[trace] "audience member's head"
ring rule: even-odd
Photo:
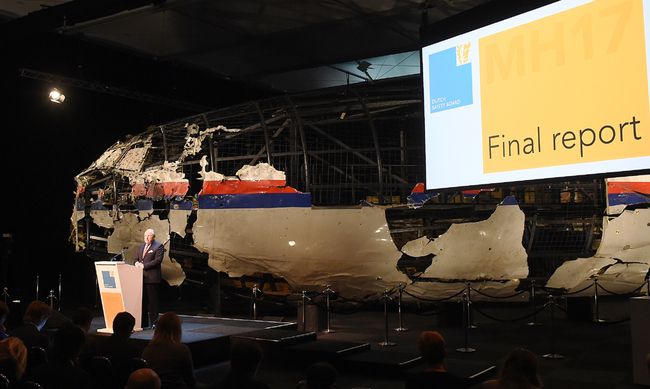
[[[4,350],[0,350],[0,374],[4,375],[9,381],[12,387],[18,381],[21,373],[20,373],[17,361],[11,354]]]
[[[159,317],[154,333],[154,336],[149,345],[154,345],[164,341],[170,340],[174,342],[181,342],[182,334],[181,322],[179,317],[174,312],[168,312]]]
[[[88,309],[83,307],[79,307],[74,311],[72,318],[72,323],[82,329],[84,333],[88,333],[89,329],[90,329],[93,318],[92,312]]]
[[[10,337],[0,342],[0,351],[3,351],[9,354],[16,360],[17,366],[17,377],[19,380],[26,369],[28,354],[28,350],[20,339],[14,337]]]
[[[426,363],[429,368],[436,367],[443,367],[446,354],[446,347],[444,339],[438,332],[430,331],[424,331],[420,336],[418,340],[418,347],[422,358]]]
[[[246,341],[235,341],[232,346],[230,352],[230,366],[232,370],[246,372],[250,374],[254,374],[262,361],[263,355],[261,349],[257,343]]]
[[[319,362],[310,366],[307,371],[307,376],[306,383],[308,389],[332,389],[335,385],[337,377],[337,371],[332,365],[326,362]]]
[[[45,303],[37,300],[30,303],[25,313],[24,318],[24,322],[33,324],[37,326],[39,330],[43,327],[48,318],[51,316],[52,310],[50,306]]]
[[[135,317],[128,312],[119,312],[115,317],[113,321],[113,333],[117,335],[129,337],[132,333],[136,323]]]
[[[4,302],[0,301],[0,326],[4,325],[4,323],[6,319],[9,314],[9,309],[7,305]]]
[[[52,351],[52,355],[54,359],[67,361],[76,359],[81,349],[85,342],[85,334],[79,327],[69,322],[65,322],[59,327],[54,336]]]
[[[531,351],[521,348],[515,349],[509,354],[504,362],[499,380],[499,384],[502,385],[506,382],[515,382],[521,385],[528,386],[541,387],[542,385],[541,378],[538,376],[537,371],[538,362],[536,357]]]
[[[147,368],[142,368],[132,373],[129,377],[125,389],[161,389],[161,381],[157,374],[151,369]]]

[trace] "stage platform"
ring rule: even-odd
[[[448,354],[446,361],[450,372],[467,377],[484,372],[480,380],[494,378],[504,359],[511,350],[517,347],[529,348],[538,358],[540,373],[547,388],[598,389],[636,389],[641,387],[632,383],[632,353],[629,317],[629,304],[626,298],[600,298],[600,315],[607,323],[598,322],[558,312],[552,317],[547,309],[530,318],[531,308],[528,304],[475,304],[486,316],[477,313],[474,317],[474,327],[470,330],[454,325],[440,325],[447,322],[434,315],[405,314],[400,324],[411,330],[395,331],[398,322],[397,313],[389,312],[388,330],[384,313],[380,311],[362,311],[352,314],[332,315],[331,331],[303,332],[296,330],[296,315],[286,312],[276,320],[248,320],[245,315],[226,317],[201,316],[200,306],[193,313],[186,301],[166,308],[183,315],[183,340],[193,352],[198,380],[208,385],[222,378],[228,371],[228,351],[231,340],[242,339],[258,342],[264,350],[264,358],[256,377],[274,388],[293,388],[304,378],[307,367],[314,362],[325,360],[333,364],[339,372],[338,388],[347,389],[357,387],[377,389],[402,388],[406,374],[426,369],[417,349],[417,339],[422,331],[438,331],[445,337]],[[132,335],[143,348],[153,336],[152,329]],[[552,352],[565,357],[561,359],[549,359],[542,356]],[[475,352],[465,353],[457,350],[471,347]],[[97,329],[104,325],[102,318],[97,319]],[[387,340],[395,345],[381,345]],[[528,325],[534,318],[537,325]]]
[[[272,360],[276,363],[289,364],[305,370],[312,362],[327,361],[335,365],[344,364],[359,371],[380,369],[383,373],[400,374],[411,368],[421,365],[421,359],[416,350],[386,354],[372,349],[371,343],[328,339],[315,332],[296,330],[296,322],[285,322],[202,316],[179,315],[182,321],[183,341],[191,350],[195,368],[202,369],[228,362],[230,343],[237,340],[257,342],[264,352],[266,360]],[[154,329],[144,329],[133,334],[131,338],[138,347],[144,349],[153,337]],[[95,331],[89,333],[100,340],[110,334]],[[99,322],[95,327],[102,327],[103,321]]]
[[[229,354],[230,342],[233,337],[254,340],[261,342],[270,342],[286,344],[294,344],[304,338],[316,339],[316,333],[306,333],[295,331],[296,323],[259,320],[252,320],[203,316],[178,315],[182,322],[182,340],[191,350],[196,368],[218,363],[228,360]],[[133,334],[131,338],[138,347],[144,349],[153,337],[154,329],[144,329]],[[100,339],[111,335],[110,334],[91,331],[91,335]],[[103,318],[98,319],[103,326]]]

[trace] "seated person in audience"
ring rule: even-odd
[[[52,349],[52,357],[50,361],[34,368],[29,374],[28,380],[39,383],[45,389],[91,389],[92,386],[90,376],[83,369],[76,367],[76,363],[79,352],[84,343],[85,339],[83,331],[72,323],[67,322],[62,324],[55,334]]]
[[[521,348],[517,348],[509,354],[503,364],[499,379],[487,381],[482,385],[481,389],[539,389],[542,385],[541,379],[537,373],[537,368],[538,362],[536,356],[528,350]]]
[[[92,337],[88,335],[93,319],[93,315],[91,311],[86,308],[80,307],[75,310],[72,317],[72,323],[80,328],[84,332],[85,336],[85,342],[80,353],[80,357],[90,355],[90,350],[95,346],[96,340]]]
[[[9,353],[5,350],[0,350],[0,372],[9,382],[11,388],[18,388],[20,380],[19,377],[19,369],[17,360]]]
[[[40,331],[43,327],[50,316],[52,312],[51,307],[45,303],[40,301],[34,301],[28,306],[23,319],[23,325],[12,330],[8,331],[8,336],[16,337],[20,339],[28,350],[33,347],[40,347],[47,351],[48,351],[50,343],[49,337],[44,333]]]
[[[9,309],[7,305],[4,302],[0,301],[0,341],[5,339],[7,337],[6,333],[6,329],[4,325],[5,322],[9,314]]]
[[[310,366],[307,371],[307,376],[306,385],[307,389],[334,389],[337,376],[337,371],[332,365],[326,362],[319,362]]]
[[[129,377],[125,389],[161,389],[161,381],[157,374],[152,370],[147,368],[143,368],[135,371]]]
[[[407,377],[405,389],[448,389],[467,388],[469,384],[468,379],[457,376],[447,372],[445,359],[447,354],[445,342],[442,336],[438,332],[428,331],[424,331],[420,336],[418,340],[418,347],[422,358],[427,365],[426,371],[412,374]]]
[[[153,338],[147,347],[142,351],[142,358],[146,360],[150,368],[156,372],[160,379],[162,389],[193,389],[196,385],[192,357],[189,349],[185,344],[181,343],[182,331],[180,318],[174,312],[167,312],[160,317],[154,331]]]
[[[11,337],[0,342],[0,352],[4,352],[8,354],[13,357],[16,361],[16,369],[15,380],[19,382],[22,378],[22,376],[25,372],[27,365],[28,351],[21,340],[17,338]],[[13,385],[14,381],[8,377]]]
[[[237,341],[233,343],[230,352],[230,371],[223,380],[217,383],[214,387],[216,389],[270,389],[269,385],[254,378],[258,368],[263,358],[262,352],[260,348],[256,343],[248,341]]]
[[[120,312],[115,317],[113,321],[113,334],[105,340],[97,345],[92,351],[92,356],[102,356],[107,357],[110,361],[114,371],[120,387],[124,386],[131,373],[131,362],[133,358],[140,358],[141,354],[141,350],[131,342],[130,343],[129,339],[133,332],[136,322],[135,318],[129,312]]]

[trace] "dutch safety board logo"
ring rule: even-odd
[[[430,108],[430,113],[435,113],[472,104],[473,103],[472,84],[472,80],[471,41],[430,55],[429,58],[429,67],[430,93],[431,97]]]

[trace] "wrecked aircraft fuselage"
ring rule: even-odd
[[[638,288],[648,270],[645,229],[648,222],[645,208],[600,220],[607,206],[601,181],[515,187],[442,194],[425,194],[417,183],[423,175],[419,95],[408,89],[393,88],[381,95],[340,92],[334,98],[306,95],[299,105],[284,98],[216,111],[153,128],[124,142],[117,142],[78,176],[71,237],[78,251],[85,251],[92,258],[103,261],[117,256],[131,264],[145,229],[153,228],[166,247],[162,277],[171,285],[210,283],[216,273],[240,288],[260,283],[264,292],[284,295],[304,291],[321,291],[328,286],[346,297],[366,298],[405,285],[410,296],[436,299],[453,295],[470,285],[485,292],[474,298],[506,297],[514,294],[524,278],[550,279],[548,286],[561,291],[577,290],[599,276],[607,289],[625,294]],[[601,223],[607,224],[601,238]]]

